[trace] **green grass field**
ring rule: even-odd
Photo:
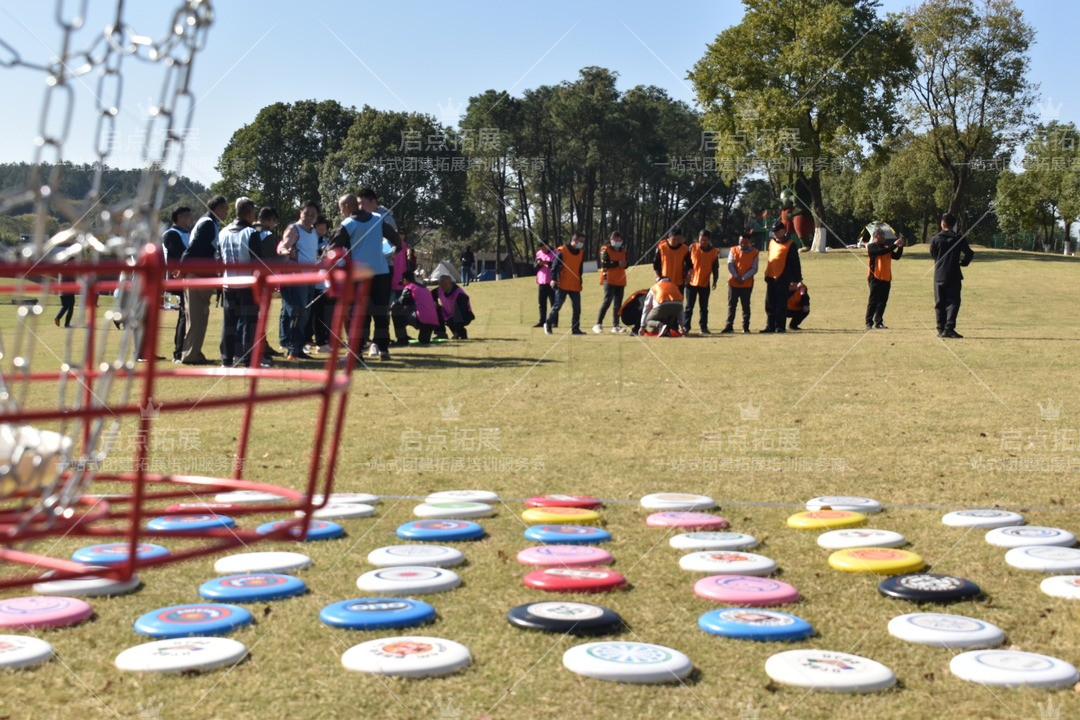
[[[337,490],[386,494],[374,519],[345,520],[348,539],[273,548],[306,551],[316,564],[300,574],[312,588],[307,596],[254,606],[257,624],[231,635],[249,646],[251,656],[237,667],[196,676],[144,676],[122,673],[112,666],[117,652],[146,640],[130,628],[135,617],[161,606],[198,601],[197,586],[213,576],[213,558],[146,572],[144,589],[130,596],[93,601],[96,617],[81,626],[38,634],[54,645],[60,658],[33,670],[1,673],[0,718],[137,717],[146,704],[161,705],[160,718],[437,718],[450,702],[462,718],[736,717],[749,703],[761,718],[1032,718],[1051,697],[1065,719],[1080,712],[1075,692],[993,689],[960,680],[948,671],[954,651],[905,643],[887,634],[887,621],[917,607],[878,595],[875,576],[831,570],[813,532],[789,530],[783,521],[816,494],[854,494],[876,498],[888,507],[870,526],[900,531],[936,571],[966,576],[982,585],[987,597],[946,609],[993,622],[1008,632],[1007,644],[1080,663],[1080,605],[1047,597],[1037,589],[1043,575],[1011,569],[980,532],[944,527],[939,518],[950,509],[997,505],[1023,509],[1029,522],[1080,531],[1077,363],[1080,334],[1072,288],[1080,268],[1073,259],[979,250],[967,276],[958,330],[967,338],[944,342],[935,337],[930,260],[918,246],[897,263],[885,331],[864,332],[865,261],[844,251],[802,256],[813,307],[802,333],[672,339],[569,335],[569,307],[555,336],[538,331],[532,278],[469,286],[477,318],[469,341],[396,351],[394,360],[356,371]],[[344,671],[339,657],[353,643],[413,631],[353,632],[330,630],[317,619],[323,605],[363,594],[354,587],[372,548],[398,543],[393,531],[429,491],[488,488],[505,497],[481,542],[464,543],[463,587],[427,598],[440,612],[435,624],[415,632],[457,640],[472,649],[473,666],[451,677],[424,680],[381,679]],[[585,599],[616,609],[629,626],[617,637],[667,645],[689,654],[696,671],[685,683],[661,686],[619,685],[581,678],[562,667],[562,652],[584,639],[520,631],[506,624],[505,611],[518,604],[557,597],[523,587],[521,498],[549,492],[592,494],[610,501],[602,512],[617,570],[628,575],[630,590]],[[817,636],[790,646],[721,639],[698,630],[696,617],[717,605],[696,597],[664,530],[646,527],[637,498],[661,490],[713,495],[734,529],[753,534],[804,599],[783,609],[814,623]],[[791,646],[849,651],[886,663],[901,681],[894,690],[863,696],[841,696],[778,686],[763,671],[767,657]],[[308,406],[284,405],[259,411],[248,472],[250,478],[294,486],[305,471],[312,428]],[[199,427],[197,455],[227,458],[236,436],[237,413],[208,411],[163,421],[163,427]],[[591,328],[601,294],[594,274],[586,278],[582,327]],[[52,306],[39,333],[42,344],[60,351],[65,337],[51,323]],[[713,332],[722,328],[727,296],[722,287],[711,302]],[[159,398],[207,391],[173,382],[161,386]],[[763,286],[755,292],[753,330],[763,327]],[[650,268],[631,271],[631,290],[651,283]],[[739,407],[750,399],[761,410],[757,420],[743,419]],[[64,557],[82,543],[67,538],[51,550]],[[1049,397],[1061,411],[1057,420],[1040,417]],[[41,368],[56,362],[44,348],[34,360]],[[803,458],[801,467],[774,469],[785,458]],[[455,421],[440,414],[451,401],[461,412]],[[217,357],[214,330],[210,331],[206,355]],[[12,311],[2,311],[5,332],[14,323]],[[211,393],[242,387],[228,379]]]

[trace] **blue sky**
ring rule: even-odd
[[[208,46],[195,63],[194,90],[198,99],[185,173],[207,184],[218,178],[213,165],[232,133],[272,102],[332,98],[349,105],[424,112],[440,117],[450,107],[463,107],[469,97],[491,88],[519,95],[524,89],[573,79],[583,66],[597,65],[616,70],[622,90],[640,84],[658,85],[674,97],[693,103],[693,94],[685,75],[719,32],[740,20],[744,6],[735,0],[674,0],[670,2],[576,2],[512,3],[484,0],[453,6],[431,2],[361,3],[326,0],[218,0]],[[1080,103],[1074,91],[1072,41],[1080,16],[1080,5],[1068,0],[1022,0],[1018,3],[1037,32],[1030,77],[1041,85],[1039,95],[1059,108],[1061,120],[1080,121]],[[7,105],[0,136],[0,161],[32,160],[45,74],[25,69],[0,69]],[[0,0],[0,36],[29,61],[48,62],[60,40],[51,1]],[[161,68],[128,60],[113,164],[132,167],[145,127],[145,111],[160,90]],[[78,162],[93,160],[96,78],[73,82],[76,107],[66,159]],[[128,0],[128,20],[139,33],[157,37],[168,27],[174,0]],[[84,46],[106,23],[105,0],[93,0],[90,17],[75,44]],[[913,3],[885,0],[882,11],[900,11]]]

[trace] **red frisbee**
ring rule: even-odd
[[[584,568],[549,568],[528,573],[523,580],[525,586],[549,592],[593,593],[608,592],[626,585],[626,578],[618,572],[596,567]]]
[[[570,508],[593,509],[599,508],[602,504],[601,500],[592,496],[557,494],[551,494],[531,497],[525,500],[526,507],[534,508],[541,507],[557,507]]]
[[[699,512],[670,511],[654,513],[646,517],[646,524],[651,527],[669,527],[686,528],[702,530],[716,530],[729,527],[729,522],[724,518],[707,513]]]

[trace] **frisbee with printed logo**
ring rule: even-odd
[[[205,514],[181,514],[160,516],[149,521],[147,529],[151,531],[197,531],[201,530],[234,527],[236,524],[234,519],[225,515]]]
[[[1072,664],[1057,658],[1036,653],[1013,650],[973,650],[954,656],[950,662],[950,671],[961,679],[987,686],[1016,687],[1030,687],[1044,689],[1066,688],[1074,685],[1080,678],[1076,669]]]
[[[910,613],[893,618],[888,625],[888,632],[895,637],[911,643],[947,648],[987,648],[999,646],[1005,641],[1005,632],[992,623],[960,615],[940,613]]]
[[[408,565],[438,567],[454,567],[464,562],[464,555],[458,550],[446,546],[432,545],[411,544],[384,547],[371,551],[367,557],[369,563],[381,567],[388,567]]]
[[[507,615],[509,623],[519,628],[564,634],[579,635],[599,635],[617,632],[622,628],[623,623],[621,617],[615,612],[607,608],[585,603],[556,601],[533,603],[518,606],[510,610]]]
[[[372,517],[376,511],[372,505],[360,503],[333,503],[313,510],[311,514],[313,518],[324,520],[349,519]],[[304,516],[304,511],[298,509],[294,514],[299,517]]]
[[[532,571],[524,576],[523,583],[527,587],[550,592],[595,593],[608,592],[623,587],[626,583],[625,577],[617,572],[597,567],[581,568],[566,568],[560,567]]]
[[[261,534],[268,534],[290,528],[287,533],[293,538],[309,542],[336,539],[342,537],[346,534],[342,525],[329,521],[312,519],[309,523],[306,533],[302,533],[302,528],[293,521],[277,521],[265,523],[257,527],[255,531]]]
[[[121,581],[106,577],[92,576],[71,579],[53,580],[48,579],[54,573],[47,573],[42,576],[42,581],[34,584],[32,589],[37,593],[43,595],[53,595],[77,597],[99,597],[118,596],[132,593],[141,586],[141,581],[138,575],[133,575],[129,579]],[[102,565],[91,569],[105,569]]]
[[[600,514],[593,510],[577,508],[544,507],[542,508],[530,508],[521,513],[522,520],[529,524],[577,524],[586,525],[598,523]]]
[[[765,556],[748,552],[734,551],[697,551],[680,557],[679,565],[683,570],[716,574],[760,576],[766,576],[776,570],[777,565],[773,560]]]
[[[893,575],[913,573],[917,572],[925,567],[925,562],[921,556],[913,552],[891,548],[855,548],[835,551],[829,556],[829,565],[835,569],[847,572],[862,573],[872,573],[880,575]]]
[[[199,593],[201,597],[212,600],[235,602],[259,602],[286,598],[304,594],[307,590],[307,585],[303,580],[289,575],[270,573],[253,573],[226,576],[207,581],[200,586]]]
[[[815,633],[810,623],[794,615],[758,608],[733,608],[709,611],[698,619],[698,626],[707,633],[729,638],[769,642],[782,641],[795,641],[809,637]]]
[[[258,573],[288,573],[307,568],[312,565],[311,557],[303,554],[292,552],[253,552],[249,553],[241,553],[223,557],[216,561],[214,567],[215,572],[221,575]]]
[[[492,506],[485,503],[475,502],[455,501],[457,502],[426,502],[416,506],[413,511],[414,516],[423,518],[461,519],[484,518],[494,515],[494,510]]]
[[[234,665],[247,657],[247,647],[239,641],[220,637],[183,637],[155,641],[128,648],[116,656],[115,664],[118,669],[131,672],[162,673],[201,672]]]
[[[1080,572],[1080,549],[1054,546],[1025,546],[1009,550],[1005,555],[1005,562],[1015,568],[1055,574]]]
[[[93,565],[109,565],[127,562],[131,547],[129,543],[109,543],[85,547],[74,552],[71,557],[77,562]],[[150,560],[168,556],[170,551],[163,546],[146,543],[136,544],[136,559],[141,560]]]
[[[776,682],[786,685],[825,692],[852,693],[868,693],[887,689],[896,684],[896,677],[892,670],[874,660],[844,652],[812,649],[783,651],[768,658],[765,665],[766,674]]]
[[[570,525],[534,525],[527,528],[524,532],[524,538],[535,542],[565,544],[596,544],[610,541],[612,537],[608,531],[597,527]]]
[[[206,604],[189,604],[166,607],[146,613],[134,622],[134,628],[138,633],[162,639],[207,635],[220,635],[232,632],[253,622],[253,615],[247,610],[237,605],[208,603]]]
[[[613,560],[611,553],[600,548],[580,545],[545,545],[523,549],[517,555],[517,561],[523,565],[566,567],[581,566],[604,565],[610,564]]]
[[[320,621],[332,627],[356,630],[370,630],[416,626],[435,620],[436,611],[430,604],[416,600],[392,597],[372,597],[352,599],[333,603],[324,607],[320,613]]]
[[[644,684],[677,683],[690,674],[693,668],[691,661],[684,653],[664,646],[638,642],[593,642],[571,648],[563,654],[563,664],[570,671],[583,676],[601,680],[628,683]]]
[[[446,592],[460,586],[461,580],[457,573],[449,569],[423,566],[399,566],[370,571],[360,576],[356,582],[357,587],[362,591],[400,595],[416,595]]]
[[[735,532],[711,531],[703,531],[678,534],[671,537],[668,543],[674,548],[681,550],[737,550],[750,549],[758,545],[758,540],[751,535]]]
[[[1073,600],[1080,600],[1080,575],[1063,575],[1046,578],[1040,584],[1040,588],[1043,593],[1049,596]]]
[[[694,586],[694,591],[697,596],[710,600],[727,604],[760,607],[783,605],[796,602],[800,597],[796,588],[786,583],[769,578],[743,575],[716,575],[699,579]]]
[[[985,534],[985,539],[988,543],[999,547],[1012,548],[1027,546],[1053,546],[1072,547],[1076,545],[1076,536],[1071,532],[1057,528],[1039,526],[1025,525],[996,528],[990,530]]]
[[[54,651],[50,643],[32,636],[9,635],[0,635],[0,669],[26,668],[44,663],[53,657]]]
[[[646,525],[650,527],[668,527],[704,530],[717,530],[727,528],[730,524],[725,518],[701,512],[681,511],[667,511],[650,514],[646,519]]]
[[[866,524],[867,520],[866,516],[859,512],[844,510],[817,510],[797,513],[787,518],[787,525],[794,529],[823,531],[860,526]]]
[[[484,528],[477,523],[469,521],[446,519],[430,519],[408,522],[398,527],[395,533],[399,538],[427,542],[447,542],[476,540],[482,538],[485,533]]]
[[[854,528],[829,531],[818,536],[817,541],[818,545],[823,548],[836,550],[843,549],[879,547],[892,548],[899,547],[907,543],[906,536],[896,532],[886,530],[863,528]]]
[[[0,628],[23,629],[56,628],[75,625],[91,617],[93,610],[89,604],[76,598],[53,596],[38,597],[37,596],[9,598],[0,600]]]
[[[918,603],[947,603],[978,598],[982,593],[980,587],[970,580],[956,576],[928,573],[899,574],[879,582],[878,589],[881,594],[890,597]]]
[[[713,498],[703,495],[684,493],[654,493],[642,497],[640,501],[641,507],[652,510],[663,510],[682,511],[705,510],[717,507],[717,503]]]
[[[448,491],[440,491],[429,494],[424,501],[430,503],[457,502],[472,502],[488,504],[492,504],[499,501],[498,493],[486,490],[450,490]]]
[[[851,511],[867,514],[880,512],[882,508],[881,503],[869,498],[854,496],[819,496],[806,501],[805,506],[808,511],[816,511],[824,509]]]
[[[1026,524],[1023,516],[1015,512],[992,509],[971,509],[951,512],[942,517],[942,523],[947,526],[968,528],[972,527],[979,528],[994,528]]]
[[[588,509],[596,509],[602,505],[602,501],[596,497],[580,495],[552,494],[531,497],[525,500],[524,505],[529,508],[552,507],[562,507]]]
[[[370,674],[416,678],[440,676],[460,671],[471,663],[470,651],[462,644],[446,639],[422,636],[402,636],[368,641],[352,647],[342,655],[342,664],[348,670]]]

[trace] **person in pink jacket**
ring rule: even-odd
[[[555,299],[555,290],[550,285],[552,265],[557,257],[556,251],[541,240],[540,245],[535,255],[536,279],[538,290],[539,322],[532,327],[537,328],[542,327],[547,317],[549,305],[553,304]]]
[[[433,334],[444,334],[439,309],[432,291],[415,282],[413,274],[410,270],[403,275],[403,285],[398,300],[390,307],[396,335],[400,338],[406,336],[406,328],[410,326],[417,329],[419,344],[424,345],[429,344]]]

